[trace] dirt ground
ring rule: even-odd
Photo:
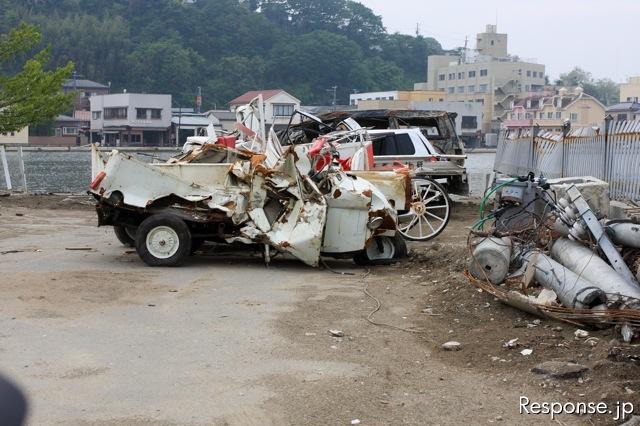
[[[0,319],[5,326],[0,339],[0,369],[24,388],[31,402],[30,424],[318,424],[440,424],[614,424],[616,402],[630,402],[640,407],[640,349],[614,341],[614,330],[588,330],[590,339],[574,337],[576,326],[534,317],[502,304],[471,286],[462,274],[467,264],[466,229],[474,220],[477,206],[457,204],[447,230],[431,243],[410,243],[411,257],[399,263],[365,270],[345,261],[328,262],[334,271],[311,269],[293,260],[277,258],[268,269],[252,253],[205,250],[181,268],[161,269],[145,267],[135,255],[118,244],[107,228],[96,228],[90,200],[83,196],[0,196]],[[517,410],[521,395],[538,402],[607,402],[614,413],[598,416],[562,415],[552,421],[548,415],[523,415]],[[553,360],[578,362],[590,368],[581,379],[549,379],[530,371],[536,364]],[[440,347],[446,341],[459,341],[463,349],[451,352]],[[517,337],[519,346],[508,350],[502,344]],[[367,320],[378,304],[364,290],[380,301],[380,309]],[[332,337],[330,329],[341,330],[345,336]],[[522,356],[521,349],[532,349],[531,355]]]

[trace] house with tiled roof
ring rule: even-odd
[[[580,86],[571,91],[561,87],[557,92],[538,94],[512,101],[511,108],[506,115],[506,119],[502,122],[502,127],[509,128],[526,128],[537,125],[546,130],[555,131],[561,131],[563,123],[568,120],[573,128],[599,126],[603,122],[605,114],[605,106],[594,97],[585,93]]]
[[[249,91],[241,95],[229,102],[230,107],[230,111],[234,111],[240,106],[250,103],[252,99],[262,95],[264,106],[264,114],[265,124],[269,127],[273,124],[276,129],[286,126],[290,118],[294,111],[300,109],[300,100],[282,89],[271,89],[267,90],[263,90]]]

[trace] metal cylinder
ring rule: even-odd
[[[640,248],[640,225],[629,222],[616,222],[618,223],[607,224],[608,229],[611,230],[609,234],[614,243],[625,247]]]
[[[512,245],[509,238],[486,237],[474,248],[469,264],[469,271],[474,278],[481,280],[487,279],[494,284],[499,284],[503,282],[507,276],[511,258]]]
[[[577,242],[564,238],[559,238],[553,245],[551,249],[551,256],[570,270],[584,278],[607,294],[607,304],[609,305],[617,301],[627,302],[631,299],[640,299],[640,286],[628,282],[597,254],[585,246]]]
[[[522,256],[527,268],[534,267],[534,280],[544,287],[553,290],[558,296],[558,298],[565,306],[578,309],[588,309],[596,307],[606,302],[606,293],[586,279],[578,275],[554,260],[550,257],[538,251],[530,251]]]

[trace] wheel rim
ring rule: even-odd
[[[180,244],[178,235],[172,228],[165,226],[159,226],[152,229],[147,233],[146,242],[146,247],[150,254],[159,259],[166,259],[175,255],[179,248]]]
[[[378,241],[374,241],[366,248],[367,257],[371,260],[392,259],[395,254],[395,247],[392,240],[386,237],[378,237],[377,239]],[[381,252],[379,248],[378,240],[380,243],[382,250]]]
[[[450,212],[450,204],[447,196],[440,186],[431,181],[422,179],[412,181],[412,201],[408,213],[399,216],[398,231],[405,237],[410,239],[423,241],[428,240],[438,235],[444,228],[447,224]]]

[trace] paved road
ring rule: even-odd
[[[20,251],[0,255],[0,370],[15,380],[27,391],[31,406],[29,424],[155,425],[174,424],[347,424],[358,418],[365,424],[457,424],[473,416],[485,423],[499,416],[517,415],[517,397],[521,391],[519,384],[507,384],[497,378],[447,366],[430,355],[441,343],[426,342],[411,334],[371,326],[364,319],[374,304],[362,294],[362,270],[342,261],[333,266],[358,275],[342,276],[306,267],[298,262],[278,259],[268,270],[259,259],[244,252],[229,256],[198,256],[183,268],[158,269],[145,266],[115,240],[110,228],[97,228],[91,211],[40,210],[3,207],[0,211],[0,251]],[[386,305],[387,317],[399,324],[412,314],[421,301],[412,300],[417,288],[398,286],[399,302]],[[394,292],[394,275],[373,271],[371,285],[378,294]],[[346,337],[337,339],[327,333],[328,328],[346,329]],[[519,418],[519,424],[536,424],[535,419]],[[66,248],[91,248],[86,251]]]

